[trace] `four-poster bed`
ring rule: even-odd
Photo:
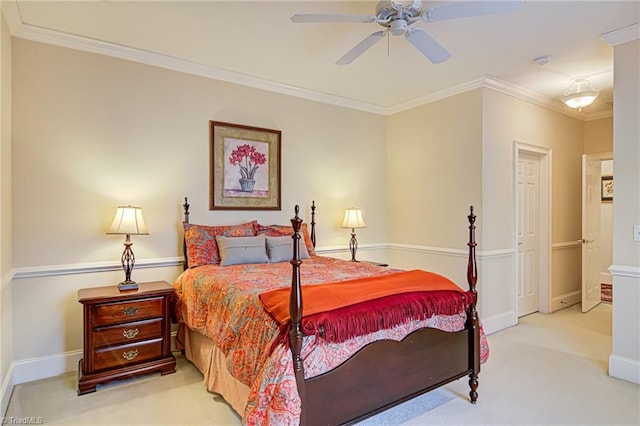
[[[311,231],[305,228],[297,207],[290,226],[263,226],[255,222],[212,230],[200,242],[213,239],[221,243],[220,233],[231,232],[240,237],[237,241],[252,240],[250,228],[257,234],[266,233],[267,239],[285,235],[291,238],[289,262],[226,266],[212,265],[193,266],[193,226],[189,222],[189,205],[185,197],[185,271],[176,281],[175,319],[180,323],[178,340],[186,355],[204,374],[208,389],[221,394],[243,418],[245,424],[299,423],[303,425],[326,425],[351,424],[462,377],[469,376],[470,401],[476,403],[480,364],[489,354],[477,314],[475,219],[472,206],[468,216],[469,226],[467,277],[469,291],[462,291],[442,276],[422,271],[401,271],[364,263],[343,261],[315,255],[315,202],[311,208]],[[365,289],[355,291],[355,300],[326,311],[320,307],[332,306],[330,292],[357,289],[357,285]],[[418,285],[436,286],[428,291],[418,290],[408,283],[389,295],[389,290],[402,280],[421,279],[428,275],[437,281]],[[230,315],[228,306],[222,314],[200,305],[202,298],[212,307],[227,303],[240,311],[241,320]],[[256,324],[270,323],[271,330],[255,333]],[[272,282],[265,279],[265,275],[282,277]],[[409,312],[409,319],[396,314]],[[380,299],[367,293],[381,294]]]

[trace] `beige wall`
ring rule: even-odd
[[[387,119],[387,145],[389,240],[391,244],[389,255],[390,264],[407,269],[418,268],[430,270],[450,277],[462,287],[467,289],[466,274],[469,206],[474,205],[477,216],[482,217],[481,168],[481,91],[478,89],[395,114]],[[479,226],[477,240],[481,241],[483,229]]]
[[[134,249],[140,258],[178,256],[179,250],[177,227],[181,218],[181,201],[186,194],[190,197],[192,222],[221,223],[238,222],[256,217],[265,222],[286,222],[292,217],[294,204],[301,204],[305,215],[312,198],[318,203],[318,232],[321,245],[344,244],[345,232],[337,227],[346,206],[357,205],[364,209],[369,227],[360,234],[361,242],[386,240],[384,117],[115,59],[15,39],[14,77],[14,190],[20,193],[13,208],[21,213],[15,220],[14,265],[20,267],[114,260],[121,248],[121,237],[104,236],[117,204],[132,203],[142,206],[150,233],[149,237],[134,237]],[[282,130],[282,212],[208,211],[209,146],[208,121],[213,119]]]
[[[0,416],[3,415],[10,395],[10,368],[13,360],[12,327],[13,316],[11,279],[12,273],[12,197],[11,187],[12,181],[11,146],[11,38],[4,17],[0,15]]]
[[[597,120],[584,122],[584,154],[590,154],[613,152],[613,117],[610,117]]]
[[[558,300],[580,290],[580,246],[575,243],[581,238],[581,157],[583,149],[583,123],[570,117],[491,90],[485,90],[484,103],[484,151],[483,180],[485,197],[483,201],[486,219],[483,223],[486,235],[484,240],[491,249],[512,247],[515,240],[514,218],[513,155],[515,141],[546,150],[550,150],[552,159],[551,172],[552,185],[551,190],[551,244],[556,247],[552,250],[552,287],[551,298]]]
[[[637,121],[640,115],[640,41],[637,39],[614,47],[614,77],[615,81],[614,94],[614,161],[615,189],[613,205],[613,263],[612,267],[613,281],[613,351],[609,361],[609,371],[611,375],[640,384],[640,242],[633,240],[633,225],[640,225],[640,181],[639,177],[640,163],[640,128]]]
[[[78,288],[113,284],[122,277],[122,271],[54,276],[51,271],[119,261],[124,237],[104,235],[118,204],[126,203],[142,206],[150,236],[132,236],[137,263],[181,256],[180,227],[182,197],[190,196],[192,223],[235,223],[256,218],[265,223],[286,223],[293,215],[293,205],[299,203],[306,218],[311,200],[317,200],[318,246],[338,246],[346,250],[349,232],[339,227],[345,207],[356,205],[362,208],[369,227],[357,233],[361,245],[383,243],[387,238],[385,117],[97,55],[15,39],[13,49],[14,100],[13,171],[14,206],[14,267],[33,276],[41,269],[49,270],[48,276],[13,279],[15,360],[55,358],[55,362],[68,366],[82,347],[81,312],[75,296]],[[216,120],[282,130],[282,211],[208,211],[209,145],[208,120]],[[175,279],[180,267],[133,270],[134,280]]]
[[[584,129],[581,121],[489,89],[479,89],[393,115],[388,119],[387,132],[389,191],[389,240],[393,242],[389,256],[392,264],[402,267],[423,267],[451,276],[465,286],[467,226],[465,217],[469,205],[475,205],[478,218],[478,230],[480,310],[486,326],[491,330],[514,324],[516,311],[515,301],[514,146],[516,141],[552,152],[551,222],[552,230],[551,242],[560,248],[552,251],[550,306],[553,310],[561,306],[561,301],[578,300],[575,293],[580,291],[580,247],[576,242],[581,236],[581,156],[583,149]]]
[[[481,190],[482,154],[481,90],[477,89],[393,115],[388,119],[387,134],[387,162],[389,181],[389,241],[401,243],[448,248],[464,248],[467,241],[466,228],[466,217],[470,205],[474,205],[477,213],[481,215],[483,194]],[[484,230],[478,229],[478,239]]]

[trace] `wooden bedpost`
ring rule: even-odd
[[[469,285],[469,289],[472,293],[472,299],[468,314],[467,323],[467,327],[470,331],[469,338],[469,364],[471,372],[469,375],[470,397],[471,402],[475,404],[477,400],[478,396],[477,390],[478,386],[478,377],[480,370],[480,336],[479,321],[476,307],[477,301],[477,291],[476,287],[477,279],[477,275],[476,254],[475,249],[477,245],[475,239],[475,223],[476,217],[473,212],[474,208],[470,205],[470,213],[467,217],[469,222],[469,240],[468,244],[469,249],[469,253],[467,273],[467,280]]]
[[[315,224],[316,226],[315,217],[315,213],[316,205],[315,207],[315,202],[313,199],[311,207],[311,230],[310,237],[314,248],[316,247],[316,243]]]
[[[188,203],[187,197],[185,197],[185,201],[183,205],[183,210],[184,216],[183,223],[189,224],[189,209],[190,205]],[[183,254],[184,258],[183,267],[184,270],[188,269],[188,258],[186,245],[186,241],[183,235]]]
[[[293,361],[293,366],[296,379],[299,396],[301,401],[302,411],[300,420],[300,424],[306,424],[305,418],[306,394],[305,387],[303,362],[301,357],[301,353],[303,334],[301,328],[301,321],[303,309],[300,276],[300,266],[302,262],[300,259],[300,248],[299,248],[301,236],[299,232],[303,221],[299,216],[299,206],[295,205],[295,217],[290,220],[294,231],[292,236],[293,240],[293,257],[290,262],[292,266],[292,277],[289,306],[291,321],[291,327],[289,333],[289,338]]]

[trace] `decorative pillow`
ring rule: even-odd
[[[227,266],[239,264],[268,263],[269,259],[266,252],[265,242],[266,236],[261,235],[250,237],[228,237],[220,235],[215,237],[218,245],[221,260],[219,266]]]
[[[256,234],[264,234],[268,236],[289,236],[293,235],[293,230],[292,226],[282,225],[264,225],[256,224]],[[316,254],[313,244],[310,237],[306,223],[303,223],[301,229],[301,235],[307,250],[308,255],[313,256]],[[301,252],[303,245],[301,245]]]
[[[271,263],[284,262],[290,261],[292,259],[293,247],[293,239],[289,236],[282,236],[278,237],[266,236],[267,254]],[[305,243],[300,246],[300,259],[304,259],[309,258]]]
[[[255,229],[257,225],[257,221],[252,221],[243,224],[235,225],[213,226],[207,226],[184,223],[184,236],[186,247],[188,264],[190,268],[208,264],[216,264],[220,262],[218,247],[215,237],[221,235],[231,237],[237,237],[256,236]]]

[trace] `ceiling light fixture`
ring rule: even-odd
[[[589,80],[581,77],[575,79],[565,94],[563,95],[562,100],[568,107],[577,109],[581,112],[583,108],[592,104],[599,95],[599,91],[595,89]]]

